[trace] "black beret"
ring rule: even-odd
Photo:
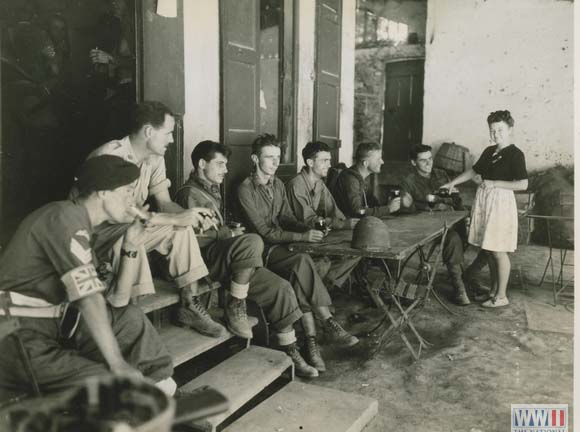
[[[110,155],[101,155],[86,160],[79,169],[77,176],[77,187],[81,195],[87,195],[95,191],[112,190],[131,183],[140,177],[140,169],[134,164],[126,161],[121,157]]]

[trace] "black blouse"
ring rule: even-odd
[[[511,181],[527,179],[528,177],[526,166],[524,153],[514,145],[512,144],[497,152],[497,145],[487,147],[472,168],[476,173],[481,175],[484,180],[496,180]]]

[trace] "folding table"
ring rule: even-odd
[[[377,280],[371,285],[367,285],[367,289],[376,306],[384,311],[384,322],[391,324],[383,330],[373,354],[377,352],[388,338],[398,333],[415,360],[419,359],[422,350],[430,344],[419,334],[412,321],[412,315],[418,311],[431,294],[447,311],[452,312],[432,289],[437,264],[440,262],[441,248],[435,261],[431,260],[436,247],[442,245],[448,228],[466,218],[468,213],[464,211],[448,211],[444,212],[427,212],[389,217],[384,219],[390,230],[391,246],[387,251],[379,252],[355,249],[351,245],[353,230],[339,230],[330,232],[321,243],[292,243],[288,247],[292,251],[331,256],[361,256],[374,259],[380,263],[385,276]],[[397,319],[384,303],[380,293],[385,293],[401,314]],[[414,257],[419,259],[418,269],[412,271],[412,278],[402,278],[403,273],[408,273],[411,261]],[[418,342],[418,348],[413,347],[405,332],[408,328]],[[415,297],[405,307],[398,297],[406,293],[407,297]],[[408,291],[414,291],[411,296]]]

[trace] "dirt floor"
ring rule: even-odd
[[[522,246],[512,257],[512,278],[509,291],[510,307],[488,310],[475,304],[465,307],[451,306],[455,315],[449,315],[434,299],[413,319],[418,330],[433,346],[424,351],[419,362],[415,362],[397,335],[372,359],[364,361],[376,338],[377,332],[368,334],[380,321],[381,312],[356,294],[335,293],[336,316],[353,332],[362,336],[362,343],[352,351],[336,351],[323,344],[328,371],[311,383],[372,397],[379,401],[379,414],[363,431],[368,432],[400,431],[418,432],[454,431],[479,432],[510,430],[510,403],[564,403],[570,406],[570,431],[572,429],[573,367],[573,334],[559,332],[533,331],[529,329],[525,309],[529,303],[546,305],[552,302],[551,284],[538,285],[547,257],[547,248],[536,246]],[[543,322],[570,322],[573,309],[560,306],[552,309],[548,308]],[[452,293],[442,266],[436,278],[437,291],[445,297]],[[467,251],[466,262],[471,262],[475,252]],[[487,271],[483,272],[483,282],[489,282]]]

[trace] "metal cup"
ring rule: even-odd
[[[316,229],[324,233],[326,232],[327,227],[326,223],[326,219],[324,217],[320,217],[316,220],[315,225],[315,229]]]

